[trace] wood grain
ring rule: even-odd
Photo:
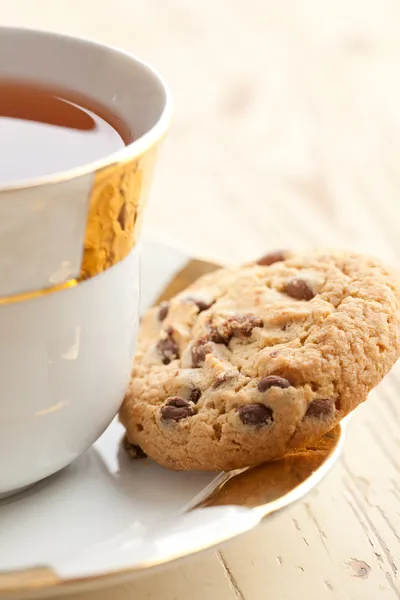
[[[147,216],[147,230],[153,235],[187,249],[192,254],[230,261],[246,260],[275,247],[341,246],[376,254],[397,263],[400,255],[400,4],[395,0],[212,0],[112,0],[2,0],[0,22],[45,28],[94,37],[137,53],[157,67],[169,83],[175,99],[175,118],[160,163]],[[228,545],[219,553],[209,554],[162,574],[114,589],[78,596],[82,600],[137,600],[259,599],[274,598],[320,600],[398,600],[400,596],[400,401],[400,379],[398,367],[351,420],[344,460],[310,497],[255,532]]]

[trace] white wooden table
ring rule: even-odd
[[[175,97],[175,120],[160,162],[147,217],[147,234],[179,245],[194,254],[232,261],[248,259],[274,247],[341,246],[375,253],[395,263],[400,255],[400,4],[395,0],[201,0],[0,0],[0,23],[47,28],[91,37],[132,50],[156,66],[168,81]],[[357,413],[350,425],[344,458],[324,483],[304,501],[249,535],[227,545],[221,551],[199,556],[178,567],[118,588],[76,596],[73,600],[189,600],[247,600],[276,599],[399,600],[400,588],[400,376],[389,378]]]

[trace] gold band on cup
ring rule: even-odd
[[[103,272],[125,259],[135,245],[140,235],[143,211],[147,200],[148,192],[158,148],[156,144],[134,160],[124,163],[118,163],[104,168],[96,172],[93,186],[91,190],[84,246],[81,274],[78,280],[86,280]]]
[[[137,157],[117,162],[99,169],[95,172],[89,199],[80,273],[78,277],[61,283],[38,290],[0,297],[0,306],[7,305],[36,298],[74,287],[80,283],[98,275],[114,266],[127,257],[136,244],[140,236],[143,211],[146,203],[160,140]]]

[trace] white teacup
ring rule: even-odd
[[[157,150],[169,124],[171,104],[165,85],[153,70],[138,60],[120,51],[88,41],[60,35],[22,29],[0,28],[0,77],[27,79],[78,92],[117,112],[135,134],[135,142],[96,163],[31,181],[15,182],[0,192],[0,495],[11,493],[50,475],[69,464],[90,446],[104,430],[117,412],[129,380],[138,322],[140,223]]]

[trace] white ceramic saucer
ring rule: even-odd
[[[136,574],[218,544],[254,527],[268,515],[299,499],[322,479],[339,455],[343,439],[343,430],[339,427],[310,447],[273,463],[237,473],[223,474],[171,472],[147,460],[132,461],[119,446],[124,429],[115,420],[94,446],[71,466],[19,495],[0,501],[0,598],[34,597],[120,582]],[[191,261],[180,252],[148,242],[144,247],[142,308],[155,301],[172,278],[174,291],[213,265],[200,261]]]

